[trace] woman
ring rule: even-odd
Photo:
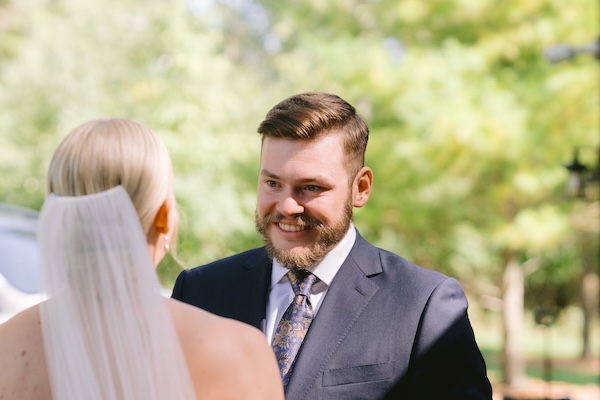
[[[172,186],[172,166],[166,147],[152,131],[140,124],[126,119],[99,119],[82,124],[67,135],[55,153],[49,167],[47,185],[48,196],[40,214],[38,240],[48,300],[24,311],[0,326],[0,399],[103,399],[283,399],[283,390],[274,356],[264,336],[254,328],[239,322],[219,317],[202,310],[160,295],[160,285],[153,269],[169,250],[175,235],[178,218]]]

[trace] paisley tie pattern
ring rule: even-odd
[[[315,275],[305,270],[290,271],[286,273],[296,296],[283,315],[273,337],[272,347],[275,353],[281,373],[283,383],[285,388],[289,381],[296,356],[314,316],[312,307],[308,298],[313,285],[317,279]]]

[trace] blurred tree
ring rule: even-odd
[[[260,87],[251,73],[244,73],[244,66],[236,64],[220,53],[226,44],[226,37],[217,21],[223,18],[216,8],[191,8],[178,1],[148,2],[106,0],[92,4],[71,0],[48,2],[20,2],[19,13],[27,24],[13,57],[4,64],[0,78],[0,175],[0,200],[39,209],[44,197],[45,168],[60,139],[72,128],[88,119],[104,116],[124,116],[139,120],[157,131],[169,146],[175,167],[175,184],[182,215],[180,258],[196,265],[259,241],[254,237],[252,216],[254,202],[251,189],[232,173],[255,161],[251,150],[258,147],[257,118],[267,107],[255,100]],[[160,272],[166,285],[171,284],[179,268],[172,260],[166,260]],[[7,48],[11,39],[4,34],[0,39],[0,48]]]

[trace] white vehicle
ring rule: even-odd
[[[41,272],[39,267],[36,241],[37,211],[18,206],[0,203],[0,258],[0,324],[18,312],[43,300],[44,296],[41,284]]]

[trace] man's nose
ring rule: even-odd
[[[295,197],[291,195],[287,195],[279,201],[277,207],[279,212],[285,216],[296,215],[304,213],[304,208],[298,201]]]

